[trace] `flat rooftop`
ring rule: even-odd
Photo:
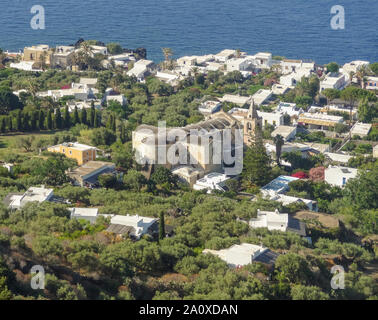
[[[62,144],[51,147],[51,148],[55,148],[60,146],[67,147],[83,151],[88,150],[96,149],[95,147],[78,143],[76,142],[74,143],[68,142],[66,143],[62,143]]]
[[[97,217],[98,213],[98,208],[70,208],[68,209],[72,212],[70,213],[76,217],[84,216],[89,217],[87,216],[93,217]]]
[[[290,126],[288,126],[280,125],[282,126],[278,126],[271,134],[274,138],[276,135],[280,135],[284,137],[284,138],[288,136],[294,131],[298,128]]]
[[[88,162],[77,168],[73,170],[68,174],[72,175],[85,176],[99,169],[105,167],[110,167],[108,168],[115,167],[115,165],[114,164],[110,162],[96,161],[88,161]]]
[[[197,184],[201,183],[204,184],[216,184],[225,181],[229,179],[226,174],[214,172],[205,176],[197,181]]]
[[[343,122],[343,117],[339,116],[329,115],[321,113],[304,113],[299,115],[299,121],[305,119],[314,120],[318,120],[332,122]]]
[[[352,135],[364,135],[364,136],[368,135],[372,127],[372,124],[367,123],[363,123],[357,122],[353,127],[351,131]]]
[[[299,179],[294,177],[281,175],[281,176],[278,177],[270,182],[261,189],[264,190],[268,190],[279,191],[287,187],[289,183]]]

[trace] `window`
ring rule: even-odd
[[[72,151],[70,149],[69,154],[72,155]]]
[[[65,153],[65,149],[63,147],[62,152]]]
[[[342,185],[345,185],[346,183],[346,177],[343,177],[342,180]]]

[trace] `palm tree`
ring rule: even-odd
[[[123,78],[121,74],[118,72],[117,71],[111,79],[109,83],[113,90],[118,92],[119,91],[119,87],[122,83],[123,82]]]
[[[48,55],[46,51],[45,51],[40,55],[39,60],[39,62],[42,70],[45,71],[47,68],[47,64],[46,59],[47,61],[47,55]]]
[[[165,67],[168,67],[170,59],[173,54],[173,52],[171,48],[162,48],[162,51],[165,58]]]
[[[84,42],[81,44],[81,48],[84,53],[89,56],[93,56],[93,54],[92,47],[86,42]]]
[[[354,82],[353,81],[353,77],[355,76],[355,73],[352,71],[350,72],[349,73],[350,83]]]
[[[358,80],[358,84],[362,87],[360,88],[365,89],[367,79],[366,77],[369,73],[368,74],[368,70],[366,66],[361,66],[356,73],[356,77]]]
[[[91,66],[90,65],[90,61],[94,54],[91,47],[87,42],[83,42],[79,51],[74,54],[73,59],[75,65],[79,66],[80,71],[86,69]]]
[[[0,49],[0,67],[6,66],[5,65],[5,61],[7,57],[5,53],[4,53],[2,49]]]
[[[33,97],[34,98],[35,98],[37,93],[40,89],[40,83],[35,80],[29,80],[28,85],[29,91]]]
[[[273,140],[275,144],[276,148],[276,161],[278,165],[279,167],[280,165],[280,159],[282,151],[282,147],[284,144],[284,138],[280,135],[279,134],[275,136]]]

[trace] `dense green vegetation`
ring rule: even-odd
[[[305,208],[299,205],[285,205],[259,198],[260,187],[281,174],[290,174],[299,170],[307,171],[326,162],[323,156],[312,156],[305,159],[295,152],[276,155],[277,163],[272,162],[260,139],[246,151],[242,180],[229,183],[230,192],[210,194],[192,191],[178,182],[169,170],[159,167],[148,180],[134,161],[130,133],[140,124],[157,125],[158,120],[165,120],[168,126],[184,126],[204,119],[197,109],[200,98],[219,97],[226,93],[249,95],[279,79],[279,71],[269,70],[245,80],[239,72],[210,72],[206,77],[196,72],[174,88],[152,77],[143,84],[117,70],[78,73],[52,70],[34,74],[4,69],[0,73],[0,147],[4,152],[1,160],[15,164],[13,173],[0,169],[0,192],[2,199],[11,192],[23,192],[30,186],[45,184],[54,188],[55,195],[70,201],[72,205],[50,202],[28,204],[19,211],[11,212],[4,206],[0,206],[0,299],[282,299],[377,299],[376,273],[369,272],[376,264],[376,247],[363,246],[365,239],[372,240],[377,232],[378,166],[374,158],[357,155],[371,152],[370,144],[347,145],[356,155],[349,165],[360,169],[359,177],[349,181],[343,190],[325,183],[300,180],[291,183],[289,194],[317,201],[321,212],[341,220],[340,225],[335,231],[316,221],[307,221],[312,244],[294,233],[253,229],[241,221],[256,217],[257,209],[294,213]],[[100,176],[100,188],[91,190],[70,185],[65,171],[76,165],[72,160],[41,150],[50,145],[68,141],[77,141],[97,146],[105,152],[102,160],[114,162],[123,176],[118,179],[109,175]],[[99,111],[92,108],[88,111],[68,113],[65,99],[57,102],[34,95],[41,90],[56,89],[78,80],[80,76],[97,77],[100,96],[109,87],[125,96],[129,103],[124,107],[114,101]],[[159,218],[161,222],[158,240],[147,235],[140,241],[119,238],[105,231],[110,221],[101,217],[92,226],[86,221],[70,220],[69,206],[99,208],[100,214],[131,214]],[[218,250],[242,243],[262,244],[279,253],[274,271],[262,264],[254,263],[240,269],[231,269],[220,259],[202,252],[204,248]],[[305,109],[318,100],[319,78],[311,77],[300,82],[296,88],[278,99],[296,103]],[[376,101],[365,89],[346,89],[338,96],[332,91],[327,96],[328,100],[342,96],[350,101],[360,101],[361,121],[372,122],[377,116]],[[330,267],[340,263],[346,268],[346,290],[332,290],[330,286]],[[36,264],[44,265],[47,273],[45,290],[30,289],[30,267]],[[341,139],[327,137],[322,132],[298,133],[298,140],[336,145]],[[97,64],[83,56],[81,62],[84,70],[96,70]],[[174,227],[174,236],[166,239],[162,225]],[[256,195],[256,202],[237,194],[240,190]],[[30,91],[17,98],[12,91],[26,88]],[[267,125],[261,135],[270,140],[271,129]],[[108,51],[119,53],[118,44],[108,44]],[[280,165],[280,158],[292,163],[291,170]],[[377,141],[378,133],[373,129],[367,139]],[[225,111],[236,105],[226,104]],[[331,63],[330,69],[339,68]]]

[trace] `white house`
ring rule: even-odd
[[[331,166],[326,169],[325,170],[325,182],[326,182],[332,185],[341,187],[345,186],[345,185],[349,179],[352,179],[357,177],[358,170],[353,168],[344,167],[338,166]]]
[[[352,128],[351,131],[352,137],[355,135],[357,135],[361,137],[364,137],[368,135],[372,127],[372,124],[370,123],[366,123],[356,122]]]
[[[335,162],[342,164],[347,164],[350,159],[354,157],[346,154],[337,153],[325,152],[324,151],[324,155],[332,161]]]
[[[313,200],[301,198],[290,196],[285,195],[281,194],[278,194],[270,198],[270,200],[279,202],[283,204],[285,206],[295,203],[301,203],[305,204],[310,211],[314,211],[317,212],[318,210],[317,202]]]
[[[249,71],[253,66],[253,60],[245,57],[246,58],[237,58],[231,59],[226,62],[227,72],[238,71]]]
[[[237,95],[225,94],[220,100],[223,102],[229,102],[234,103],[240,106],[244,106],[246,104],[250,103],[251,99],[251,96],[243,96]]]
[[[237,52],[236,50],[230,49],[226,49],[214,55],[215,60],[218,62],[224,63],[228,60],[236,56]]]
[[[172,72],[168,71],[158,71],[155,76],[155,77],[164,82],[171,85],[175,85],[177,84],[179,80],[179,76],[176,74]]]
[[[265,52],[261,52],[259,53],[258,53],[253,56],[254,60],[255,67],[259,69],[268,69],[273,65],[272,54],[270,53]]]
[[[252,219],[248,222],[251,228],[266,228],[269,230],[276,230],[284,232],[291,231],[299,234],[302,236],[306,235],[305,229],[305,225],[302,221],[302,223],[296,219],[290,217],[288,214],[280,213],[277,209],[273,212],[265,211],[260,211],[258,208],[257,214],[257,218]]]
[[[98,217],[102,216],[107,218],[110,217],[110,222],[111,224],[107,230],[111,232],[118,233],[123,233],[117,231],[124,227],[128,227],[128,233],[136,239],[140,239],[140,237],[149,232],[149,230],[158,220],[158,219],[147,217],[142,217],[138,215],[124,215],[102,214],[98,214],[98,208],[70,208],[71,215],[71,219],[83,219],[88,221],[92,223],[95,223]]]
[[[209,100],[204,102],[198,107],[199,112],[205,115],[207,115],[212,114],[221,110],[221,104],[219,101],[213,100]]]
[[[354,75],[363,67],[365,67],[369,65],[369,62],[367,61],[363,61],[357,60],[344,64],[343,66],[340,70],[349,80],[350,81],[354,80],[349,78],[352,72]]]
[[[298,72],[312,72],[315,68],[315,63],[313,62],[304,62],[301,60],[283,59],[280,64],[282,73],[283,74],[285,75]]]
[[[54,99],[56,101],[64,97],[74,97],[75,99],[84,101],[90,99],[94,99],[95,95],[94,90],[98,89],[94,89],[88,88],[82,85],[76,84],[72,84],[73,87],[66,89],[53,90],[49,90],[45,92],[38,92],[37,95],[39,97],[50,97]]]
[[[146,217],[141,217],[138,215],[116,215],[111,218],[111,224],[114,225],[118,225],[132,227],[133,229],[130,233],[130,235],[137,239],[141,239],[139,238],[148,232],[149,230],[158,220],[154,218]]]
[[[210,61],[211,62],[206,62],[205,65],[206,65],[204,71],[208,72],[209,71],[217,71],[223,68],[224,67],[224,63],[220,62],[216,62]]]
[[[259,106],[265,103],[271,98],[273,94],[271,90],[263,89],[259,89],[252,97],[252,98],[257,106]]]
[[[341,90],[345,88],[348,84],[347,78],[346,78],[345,74],[340,73],[336,74],[330,73],[326,75],[326,76],[320,83],[320,92],[321,92],[326,89],[334,89]]]
[[[37,202],[41,203],[47,201],[49,201],[53,196],[53,189],[48,189],[43,186],[39,187],[31,187],[23,194],[9,194],[4,201],[8,205],[10,209],[20,209],[26,204],[30,202]]]
[[[262,118],[263,122],[263,126],[265,126],[268,124],[275,126],[283,125],[284,121],[284,117],[282,113],[273,112],[269,112],[257,111],[258,116]]]
[[[90,48],[91,46],[91,50],[94,56],[96,54],[108,55],[108,50],[106,46],[91,45]]]
[[[297,117],[304,112],[302,108],[298,108],[295,103],[292,103],[280,102],[276,109],[277,112],[281,112],[281,113],[289,115],[291,117]]]
[[[293,126],[289,126],[281,125],[279,126],[276,127],[276,128],[271,134],[272,137],[277,137],[275,136],[280,135],[285,139],[283,140],[288,141],[294,139],[296,135],[297,131],[297,127]]]
[[[70,218],[73,219],[81,219],[89,221],[91,223],[95,223],[98,217],[98,208],[69,208],[70,214],[71,212]]]
[[[284,75],[280,77],[280,84],[291,88],[295,87],[297,83],[301,81],[303,77],[310,77],[312,73],[312,71],[307,69],[299,69],[299,70],[295,72],[291,72],[290,74]]]
[[[141,59],[134,63],[134,65],[132,69],[127,72],[127,75],[136,77],[138,81],[143,82],[146,76],[147,76],[151,73],[154,67],[154,62],[150,60]]]
[[[10,63],[10,68],[12,68],[24,71],[41,72],[44,70],[40,69],[34,69],[34,67],[35,61],[20,61],[22,62],[14,63]]]
[[[275,83],[277,84],[273,84],[272,89],[273,94],[276,95],[283,95],[289,91],[290,89],[290,87],[283,84],[281,84]]]
[[[123,54],[113,55],[108,57],[108,61],[112,61],[113,60],[115,65],[118,66],[124,66],[128,65],[128,63],[132,61],[136,61],[135,57],[134,57],[133,53],[121,53]]]
[[[195,66],[197,63],[197,56],[184,56],[177,59],[176,62],[178,66]]]
[[[378,77],[368,76],[370,77],[367,77],[366,85],[366,89],[369,90],[378,90]]]
[[[250,264],[254,262],[262,262],[270,264],[274,264],[275,261],[278,256],[278,254],[271,251],[267,248],[260,246],[252,244],[247,243],[243,243],[239,245],[234,245],[227,249],[217,250],[204,249],[203,254],[212,254],[218,257],[227,263],[229,267],[236,268],[244,266]]]
[[[92,101],[94,104],[95,109],[100,110],[101,108],[101,100],[90,100],[88,101],[69,101],[67,102],[68,110],[71,113],[75,111],[75,108],[79,109],[77,110],[90,109],[92,106]]]
[[[231,178],[226,175],[221,173],[213,172],[211,173],[196,181],[196,182],[193,187],[194,190],[202,190],[207,189],[209,194],[212,190],[224,191],[227,191],[228,189],[225,183],[225,182]]]
[[[293,72],[295,72],[301,68],[302,64],[302,60],[295,60],[289,59],[286,59],[282,60],[280,65],[282,74],[289,74]]]

